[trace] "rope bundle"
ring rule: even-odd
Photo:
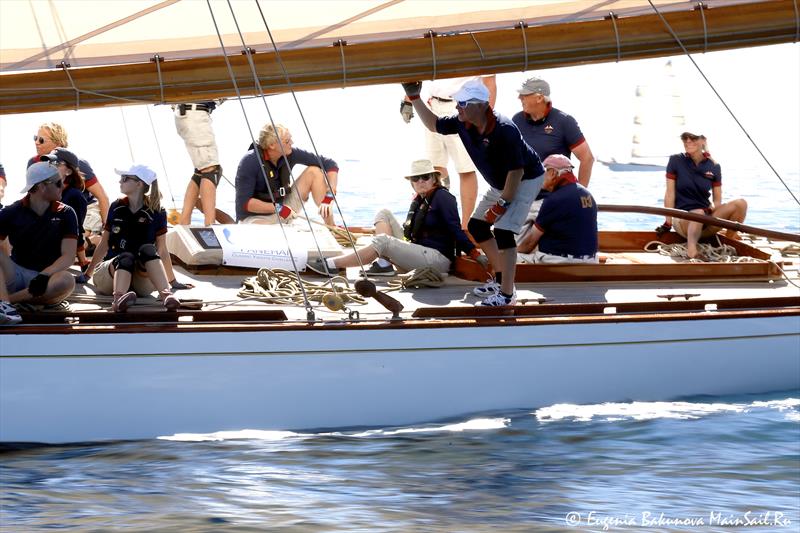
[[[290,305],[306,305],[302,296],[301,283],[310,301],[321,303],[329,295],[338,295],[346,303],[365,305],[366,301],[351,288],[346,278],[340,276],[336,276],[321,284],[300,280],[295,272],[282,269],[271,269],[263,268],[258,271],[257,275],[243,280],[243,286],[238,293],[239,298],[255,298],[279,304]],[[343,285],[336,285],[337,280]]]
[[[415,269],[388,282],[390,288],[386,291],[398,290],[412,288],[423,288],[427,287],[436,288],[441,287],[444,283],[444,278],[438,271],[430,267],[426,267]]]
[[[696,246],[701,256],[705,257],[705,260],[696,258],[689,258],[687,245],[683,243],[666,244],[659,241],[651,241],[644,246],[644,250],[648,252],[658,253],[661,255],[685,259],[691,262],[703,262],[707,261],[728,263],[751,262],[759,262],[762,260],[747,256],[738,256],[735,247],[725,244],[718,244],[718,246],[704,243],[700,243]]]

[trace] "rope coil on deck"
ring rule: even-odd
[[[326,296],[331,294],[339,296],[346,303],[351,303],[359,305],[366,305],[366,300],[352,289],[347,279],[341,276],[335,276],[321,284],[300,280],[295,272],[282,269],[275,269],[261,268],[255,276],[242,280],[243,288],[236,294],[240,297],[267,300],[271,303],[304,306],[306,300],[302,297],[304,288],[307,300],[322,303]],[[337,285],[338,281],[342,285]]]
[[[668,244],[655,240],[647,243],[644,248],[645,251],[671,257],[681,258],[693,262],[705,262],[707,261],[729,263],[758,262],[762,262],[762,260],[748,256],[739,256],[733,246],[721,243],[717,246],[705,243],[699,243],[697,246],[699,253],[707,259],[705,261],[695,258],[689,258],[687,245],[684,243],[678,243]]]

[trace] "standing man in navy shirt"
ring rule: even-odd
[[[543,188],[550,193],[544,200],[533,226],[520,235],[519,251],[523,254],[533,253],[533,263],[597,263],[598,236],[597,229],[597,205],[590,192],[580,184],[572,171],[573,167],[569,158],[560,154],[555,154],[546,158],[543,162],[545,173]],[[538,244],[538,250],[534,251]]]
[[[74,262],[77,247],[78,227],[77,216],[72,208],[60,202],[63,184],[57,166],[47,162],[40,162],[29,166],[26,175],[26,186],[23,192],[26,196],[0,211],[0,240],[8,239],[13,247],[10,258],[4,251],[0,251],[0,261],[11,303],[28,302],[39,304],[52,304],[60,302],[71,294],[75,285],[75,278],[66,271]]]
[[[494,112],[489,103],[489,92],[485,85],[476,79],[466,82],[453,96],[456,101],[457,115],[439,118],[420,99],[421,82],[404,83],[404,88],[423,124],[429,129],[445,135],[458,134],[471,158],[490,187],[478,204],[468,223],[468,231],[487,255],[496,273],[496,278],[483,286],[473,289],[475,294],[485,298],[481,305],[494,306],[513,305],[515,301],[514,277],[517,257],[515,235],[519,232],[532,203],[542,186],[544,170],[536,153],[522,138],[518,129],[509,119]]]

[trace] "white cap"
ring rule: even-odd
[[[26,173],[26,186],[20,193],[27,193],[35,185],[51,178],[59,175],[58,167],[50,162],[37,162],[28,167]]]
[[[453,95],[453,99],[457,101],[464,102],[478,101],[483,102],[489,102],[489,90],[480,79],[474,79],[469,81],[468,81]]]
[[[133,165],[127,169],[115,169],[115,171],[118,175],[123,176],[128,175],[136,177],[145,183],[149,186],[155,181],[157,177],[155,172],[145,165]]]

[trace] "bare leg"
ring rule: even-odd
[[[461,214],[462,228],[466,229],[469,220],[475,208],[476,201],[478,190],[478,182],[476,172],[467,172],[465,173],[460,173],[460,186]]]
[[[716,217],[741,223],[745,220],[748,206],[746,200],[742,199],[737,199],[719,206],[711,213]],[[729,238],[738,240],[739,238],[738,232],[734,230],[728,229],[725,234]]]
[[[191,218],[192,212],[198,200],[200,190],[198,186],[195,182],[190,180],[185,193],[182,211],[180,217],[180,225],[189,225],[191,222]]]
[[[500,261],[502,265],[502,274],[501,291],[506,294],[513,294],[514,290],[515,271],[516,267],[517,251],[516,247],[499,251]]]
[[[164,291],[170,292],[165,269],[161,259],[152,259],[145,264],[147,275],[150,281],[160,294]]]
[[[378,252],[370,245],[368,245],[355,252],[333,258],[332,260],[336,268],[341,268],[354,267],[362,265],[369,265],[370,263],[378,258]],[[361,261],[359,264],[359,258],[360,257]]]
[[[313,198],[315,205],[319,206],[328,191],[328,187],[321,169],[317,167],[307,167],[295,182],[296,191],[303,203],[308,200],[309,194]],[[324,218],[324,222],[329,225],[334,225],[334,220],[332,212]]]
[[[216,216],[215,208],[216,202],[216,187],[212,181],[207,179],[202,179],[200,183],[199,192],[200,200],[202,207],[202,211],[204,215],[204,223],[207,227],[214,223]]]

